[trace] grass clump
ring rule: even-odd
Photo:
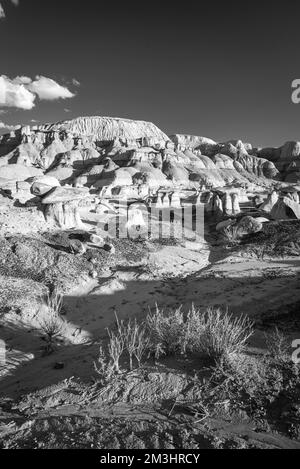
[[[193,306],[187,316],[186,327],[186,338],[185,342],[188,351],[192,352],[197,352],[215,360],[218,360],[243,353],[247,342],[253,333],[253,324],[246,316],[234,317],[227,311],[223,311],[219,308],[209,308],[203,313]]]
[[[44,337],[46,343],[44,351],[46,355],[53,353],[55,349],[55,344],[58,337],[62,335],[65,328],[65,322],[62,317],[61,314],[63,303],[63,298],[61,294],[56,290],[52,294],[48,294],[45,299],[46,309],[46,313],[43,319],[39,321],[39,325]]]
[[[191,310],[185,315],[180,307],[174,311],[165,312],[157,307],[155,312],[147,316],[146,322],[149,333],[152,350],[157,358],[162,355],[171,355],[191,353],[199,353],[209,358],[216,360],[236,354],[242,353],[246,345],[246,343],[253,333],[253,324],[245,317],[234,318],[228,311],[223,311],[219,308],[209,308],[203,312],[192,305]]]
[[[185,352],[184,340],[185,340],[184,334],[185,324],[184,314],[181,307],[174,310],[166,311],[160,309],[156,304],[156,309],[154,313],[149,313],[146,319],[146,326],[150,339],[150,352],[154,354],[155,358],[159,359],[161,356],[168,355],[175,355],[179,353]]]
[[[117,318],[115,330],[108,330],[108,341],[105,349],[101,344],[98,363],[95,367],[96,371],[105,379],[121,372],[121,359],[127,359],[130,371],[141,366],[143,361],[147,356],[152,355],[157,359],[167,355],[179,356],[193,354],[197,354],[214,361],[227,360],[236,355],[242,354],[246,346],[247,341],[253,333],[252,324],[246,317],[234,317],[226,311],[216,308],[210,308],[204,311],[193,306],[186,315],[181,307],[174,310],[166,311],[156,306],[155,312],[148,314],[144,323],[139,323],[135,320],[124,321]]]
[[[143,323],[139,324],[136,319],[127,321],[119,320],[116,315],[116,330],[114,331],[107,329],[108,336],[107,351],[101,344],[98,359],[98,364],[94,364],[97,372],[105,381],[109,380],[112,376],[121,372],[121,358],[127,358],[129,362],[129,368],[131,372],[136,367],[140,367],[149,349],[149,338],[147,335],[145,326]]]

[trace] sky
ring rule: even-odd
[[[179,2],[134,1],[118,2],[95,0],[0,0],[0,132],[5,132],[16,125],[53,122],[89,115],[120,117],[152,121],[168,134],[185,133],[209,137],[221,142],[233,139],[241,139],[259,146],[277,146],[288,140],[300,140],[300,104],[292,104],[292,81],[300,77],[300,41],[299,26],[300,4],[291,0],[278,5],[272,1],[246,2],[227,1],[220,5],[216,2],[189,1]]]

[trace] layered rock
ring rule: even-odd
[[[79,210],[80,201],[86,198],[89,194],[88,190],[71,188],[56,187],[46,194],[42,200],[42,203],[45,207],[44,213],[46,221],[51,224],[63,229],[82,228],[83,225],[80,217]]]
[[[123,187],[129,194],[129,187],[133,186],[133,193],[146,193],[146,188],[174,187],[201,190],[223,187],[229,185],[236,187],[258,186],[270,187],[279,176],[272,158],[262,158],[262,154],[271,155],[272,151],[256,150],[249,144],[236,139],[220,144],[208,138],[198,136],[177,134],[169,137],[152,123],[141,121],[96,116],[79,118],[57,123],[31,127],[26,126],[0,139],[0,178],[9,179],[15,170],[14,181],[27,181],[29,176],[44,175],[57,179],[61,185],[69,184],[78,188],[85,187],[94,188],[99,191],[108,189],[107,194],[120,193]],[[279,153],[278,159],[284,154],[298,155],[298,146],[290,144],[285,145]],[[298,165],[288,169],[294,172],[290,182],[297,181]],[[289,165],[294,164],[294,159],[288,161]],[[21,174],[16,173],[18,167]]]

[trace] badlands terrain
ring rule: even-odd
[[[178,134],[169,136],[152,123],[105,117],[82,117],[70,121],[30,127],[25,126],[0,138],[0,346],[0,448],[135,448],[158,449],[251,448],[300,448],[300,394],[298,365],[292,360],[293,342],[300,338],[299,304],[300,204],[300,142],[288,142],[277,148],[259,148],[241,141],[216,142],[204,137]],[[128,336],[135,339],[131,353]]]

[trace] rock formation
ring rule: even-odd
[[[52,124],[33,126],[25,126],[0,138],[0,187],[5,186],[7,191],[17,200],[17,193],[22,202],[31,201],[32,196],[41,197],[50,194],[54,184],[64,186],[71,185],[76,189],[86,189],[107,197],[147,198],[151,191],[165,191],[176,194],[178,190],[191,190],[203,192],[215,191],[227,187],[237,190],[236,195],[225,191],[214,194],[207,206],[207,211],[224,216],[239,213],[241,203],[247,202],[246,192],[271,191],[276,181],[285,179],[293,184],[298,182],[300,145],[298,142],[289,142],[278,149],[254,149],[251,144],[236,140],[220,143],[208,138],[199,136],[176,134],[169,137],[155,125],[148,122],[96,116],[79,118]],[[58,220],[58,224],[69,225],[78,222],[78,213],[71,216],[65,214],[65,209],[70,212],[69,202],[75,203],[73,199],[50,203],[51,208],[47,208],[48,217]],[[173,194],[171,203],[180,207],[180,200],[175,200]],[[166,204],[168,200],[163,198],[156,203]],[[26,184],[33,184],[30,191]],[[242,199],[240,191],[244,191]]]
[[[53,225],[63,229],[78,228],[82,228],[83,226],[79,212],[80,201],[88,196],[88,191],[82,189],[68,188],[56,187],[46,194],[42,200],[42,204],[46,207],[44,212],[46,221]]]

